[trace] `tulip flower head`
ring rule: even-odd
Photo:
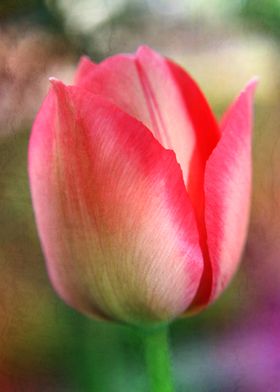
[[[249,214],[251,181],[251,133],[252,97],[256,82],[251,81],[227,111],[219,126],[198,86],[182,68],[147,47],[140,47],[136,54],[118,54],[96,65],[85,57],[81,59],[73,86],[67,86],[55,79],[34,123],[29,146],[29,175],[33,205],[40,238],[51,282],[59,295],[70,305],[82,312],[98,318],[104,318],[137,325],[165,322],[191,311],[201,309],[214,301],[229,283],[238,265],[245,240]]]

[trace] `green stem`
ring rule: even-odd
[[[169,351],[168,332],[168,326],[165,326],[158,329],[145,333],[142,337],[144,346],[145,354],[146,365],[150,386],[150,392],[174,392],[171,371],[171,364]]]

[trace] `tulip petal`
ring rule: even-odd
[[[203,267],[194,212],[186,192],[181,171],[173,152],[164,149],[156,140],[145,126],[102,97],[75,87],[66,87],[58,81],[53,81],[54,85],[38,115],[32,131],[29,150],[29,172],[33,203],[40,236],[48,266],[48,270],[54,287],[66,302],[88,314],[97,314],[134,324],[171,319],[185,310],[192,301],[198,287]]]
[[[212,290],[210,296],[210,301],[215,300],[231,279],[239,263],[246,236],[249,216],[249,209],[251,192],[251,162],[252,126],[252,101],[256,83],[254,79],[246,87],[227,112],[222,123],[222,137],[209,159],[206,166],[205,179],[205,216],[209,254],[212,265]]]
[[[146,46],[141,46],[135,55],[117,55],[105,60],[94,68],[94,72],[86,72],[83,77],[79,78],[78,85],[104,97],[108,98],[124,111],[145,124],[151,131],[156,138],[164,147],[175,151],[177,160],[182,169],[185,183],[188,183],[188,188],[191,198],[194,191],[194,199],[200,193],[205,164],[205,162],[219,139],[219,132],[218,127],[205,99],[196,84],[184,70],[170,61],[164,58]],[[190,179],[190,166],[192,166],[192,176]]]
[[[175,152],[178,161],[181,165],[188,191],[194,206],[198,211],[199,200],[203,194],[203,189],[205,164],[212,151],[216,145],[220,137],[220,133],[219,128],[206,100],[197,85],[184,69],[171,61],[164,58],[146,46],[141,46],[137,53],[137,60],[141,67],[142,76],[149,85],[149,89],[153,92],[161,114],[166,127],[166,132],[170,140],[170,146]]]
[[[75,85],[79,85],[83,80],[84,78],[88,78],[88,76],[92,74],[97,67],[97,65],[91,61],[89,57],[87,56],[82,56],[79,62],[75,75],[74,80],[75,78]]]

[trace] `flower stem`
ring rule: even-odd
[[[168,332],[168,326],[165,326],[158,329],[151,331],[147,332],[141,336],[142,338],[144,346],[145,357],[147,372],[149,380],[150,388],[150,392],[174,392],[171,371],[171,364],[169,351]]]

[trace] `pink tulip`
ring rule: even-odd
[[[219,127],[203,95],[195,83],[181,67],[146,47],[140,47],[135,55],[117,55],[107,59],[100,64],[95,64],[83,57],[77,70],[75,86],[67,86],[55,79],[51,79],[52,86],[34,124],[29,147],[29,172],[33,204],[38,228],[50,278],[55,289],[66,302],[82,312],[93,316],[136,324],[152,323],[170,320],[184,313],[201,309],[215,300],[231,279],[237,267],[245,240],[249,214],[251,179],[251,131],[252,97],[256,82],[250,82],[227,112]]]

